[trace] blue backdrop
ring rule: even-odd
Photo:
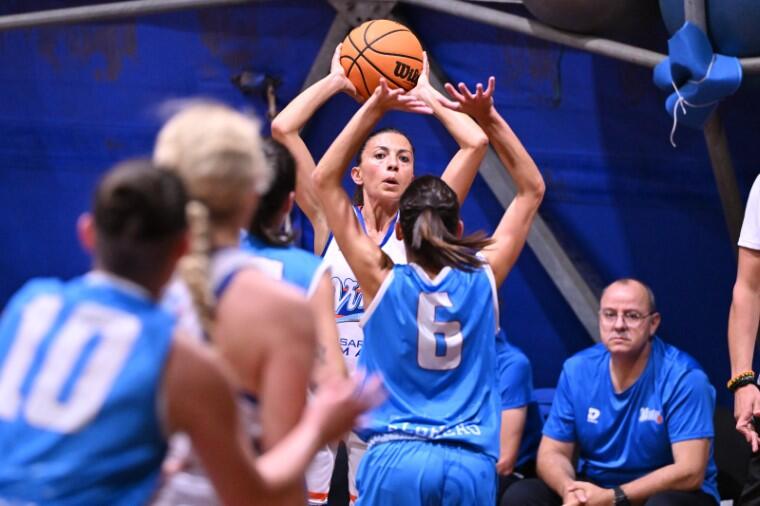
[[[401,7],[402,14],[450,79],[473,83],[497,76],[497,105],[537,161],[547,181],[547,194],[541,212],[572,256],[599,287],[620,276],[638,276],[653,285],[663,317],[661,337],[693,354],[707,370],[724,404],[730,399],[721,387],[729,373],[725,333],[736,266],[701,132],[678,128],[676,149],[669,145],[671,122],[663,109],[664,95],[653,87],[649,70],[418,8]],[[188,97],[211,97],[264,114],[264,96],[242,96],[229,79],[244,69],[282,79],[276,95],[281,107],[298,92],[335,14],[325,1],[269,1],[235,8],[218,8],[83,25],[0,32],[0,203],[5,218],[0,221],[0,300],[2,304],[31,275],[73,276],[87,268],[88,260],[75,239],[76,217],[87,208],[95,180],[107,167],[124,158],[149,154],[168,101]],[[502,290],[502,323],[513,342],[524,350],[533,363],[537,387],[554,386],[564,358],[592,343],[530,250],[526,249]],[[757,84],[746,79],[741,90],[721,107],[744,198],[758,170]],[[416,144],[418,173],[440,173],[456,146],[434,118],[398,114],[383,121],[405,130]],[[357,106],[349,97],[339,96],[327,103],[303,132],[315,155],[320,156]],[[492,230],[503,211],[486,185],[479,178],[463,211],[467,228]],[[11,1],[0,7],[0,13],[64,6],[73,2]],[[653,48],[665,53],[667,33],[660,24],[644,37]]]

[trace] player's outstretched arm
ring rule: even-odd
[[[386,81],[381,79],[380,84],[372,95],[354,115],[326,152],[320,161],[313,175],[315,187],[321,201],[329,225],[341,250],[356,276],[363,290],[365,307],[368,307],[386,275],[392,266],[391,262],[381,250],[363,231],[355,215],[350,199],[342,185],[342,178],[345,168],[349,166],[353,155],[381,118],[388,110],[397,109],[413,112],[430,113],[430,108],[418,98],[404,93],[402,89],[389,89]]]
[[[739,247],[737,276],[733,290],[733,297],[729,315],[728,328],[728,342],[731,366],[731,376],[734,377],[743,372],[752,370],[753,357],[760,313],[760,251]],[[753,416],[760,417],[760,390],[754,385],[750,384],[737,389],[734,395],[734,412],[737,430],[742,434],[756,453],[760,448],[760,438],[756,432],[752,423]]]
[[[517,407],[518,408],[502,409],[501,414],[500,446],[499,458],[496,464],[497,473],[503,476],[507,476],[513,472],[519,453],[520,444],[522,440],[527,414],[527,406]]]
[[[497,286],[501,284],[514,264],[525,243],[531,225],[544,195],[545,185],[537,166],[520,141],[503,118],[494,107],[492,95],[495,89],[495,79],[490,76],[488,87],[484,90],[482,84],[477,84],[475,93],[471,92],[462,82],[456,90],[449,82],[445,88],[453,100],[442,100],[441,103],[455,110],[467,113],[474,118],[486,134],[494,149],[515,183],[516,187],[516,195],[505,213],[492,237],[494,241],[492,245],[484,249],[483,253],[493,270]]]
[[[337,93],[344,92],[357,99],[355,87],[346,76],[339,60],[341,46],[339,43],[334,53],[329,74],[312,85],[295,97],[274,119],[271,126],[272,136],[289,150],[295,159],[297,175],[296,194],[296,202],[310,221],[314,230],[314,249],[317,254],[321,253],[329,237],[329,229],[319,200],[314,190],[311,176],[316,164],[311,153],[300,135],[300,131],[323,104]]]
[[[166,368],[163,383],[167,425],[170,431],[183,431],[189,435],[222,501],[228,505],[275,504],[282,492],[303,479],[303,473],[317,449],[351,428],[357,416],[382,400],[381,387],[377,379],[368,380],[361,392],[357,394],[357,382],[346,379],[338,379],[319,393],[298,424],[282,441],[257,460],[251,450],[251,445],[240,423],[232,387],[221,361],[210,349],[178,336],[174,342]]]
[[[442,124],[458,144],[459,148],[440,177],[456,192],[460,206],[466,198],[488,147],[488,139],[476,122],[466,114],[454,111],[440,102],[445,97],[431,85],[429,78],[430,71],[427,53],[423,52],[423,71],[415,88],[409,92],[418,97],[431,107],[433,114]]]
[[[325,380],[335,376],[344,377],[348,374],[339,341],[337,326],[335,321],[334,300],[334,289],[328,272],[323,272],[309,301],[315,317],[317,344],[315,372],[313,376],[316,384],[320,384]]]

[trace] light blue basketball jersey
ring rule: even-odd
[[[316,288],[321,275],[325,272],[326,266],[320,257],[294,246],[282,246],[270,245],[260,238],[246,233],[241,242],[243,249],[271,262],[271,268],[266,270],[271,271],[273,276],[303,289],[307,296],[311,296]]]
[[[359,432],[362,438],[375,441],[409,438],[459,444],[484,453],[495,460],[498,456],[500,409],[496,375],[495,333],[497,329],[498,313],[495,284],[489,266],[470,272],[444,268],[432,281],[419,265],[394,265],[362,319],[365,341],[359,364],[369,373],[380,373],[389,395],[384,403],[370,413],[370,423]]]
[[[174,320],[157,306],[139,286],[103,273],[91,273],[66,283],[51,279],[32,280],[14,296],[0,320],[0,503],[75,505],[95,504],[134,505],[146,503],[154,490],[166,446],[157,411],[162,374],[171,345]]]

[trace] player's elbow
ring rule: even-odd
[[[689,491],[699,490],[702,486],[704,479],[704,469],[700,466],[692,466],[689,468],[684,470],[683,477],[679,481],[684,490]]]
[[[482,132],[472,135],[470,139],[469,138],[465,147],[484,155],[489,145],[489,141],[487,136]]]
[[[285,125],[284,125],[280,115],[278,115],[272,120],[271,127],[271,136],[279,142],[283,141],[289,132]]]
[[[326,167],[321,164],[318,164],[313,172],[311,176],[313,185],[317,190],[324,190],[330,186],[331,180],[329,173]]]
[[[535,201],[537,206],[541,203],[544,197],[546,189],[545,183],[543,178],[539,175],[536,179],[531,186],[530,193]]]

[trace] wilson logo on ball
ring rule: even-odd
[[[400,61],[396,61],[396,65],[394,71],[394,75],[411,83],[416,85],[418,81],[420,74],[419,70],[413,69],[408,65]]]

